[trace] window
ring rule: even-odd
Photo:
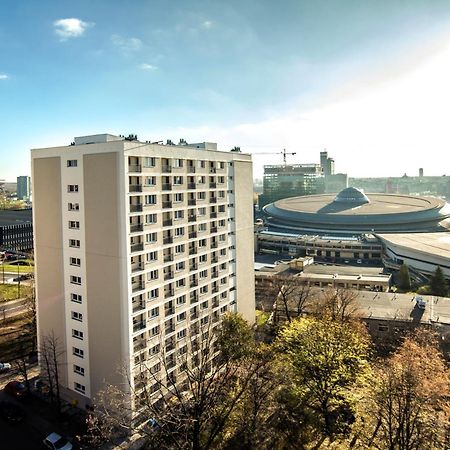
[[[218,183],[223,184],[225,183],[225,177],[221,176],[219,176],[218,179]]]
[[[226,256],[226,249],[224,248],[219,250],[221,251],[219,252],[220,256]]]
[[[185,280],[184,278],[179,280],[178,279],[175,283],[175,287],[177,288],[180,288],[185,286]]]
[[[220,281],[221,284],[226,284],[227,282],[227,278],[225,277],[223,278],[221,278]]]
[[[174,219],[177,220],[183,219],[184,215],[184,211],[182,210],[176,210],[178,211],[174,211]]]
[[[72,229],[79,229],[80,227],[80,222],[78,221],[69,221],[69,228]]]
[[[201,325],[206,325],[209,321],[209,317],[207,316],[202,318],[201,319],[200,321]]]
[[[205,301],[201,303],[200,308],[202,309],[206,309],[208,308],[208,304],[209,302],[207,301]]]
[[[157,203],[157,196],[154,194],[150,195],[145,195],[144,197],[144,201],[145,205],[153,205]]]
[[[68,185],[67,191],[70,193],[75,193],[79,191],[79,186],[77,185]]]
[[[155,317],[159,316],[159,307],[154,307],[156,308],[152,308],[149,313],[149,317],[151,318],[155,318]]]
[[[156,326],[150,329],[150,336],[155,336],[159,335],[160,331],[160,327],[158,326]]]
[[[218,212],[222,213],[225,212],[225,205],[219,205],[218,208]]]
[[[185,320],[186,318],[186,312],[183,312],[177,315],[177,321],[180,322]]]
[[[77,276],[70,276],[70,283],[74,284],[81,285],[81,277]]]
[[[182,185],[183,183],[183,177],[181,176],[174,176],[173,183],[175,185]]]
[[[200,255],[199,258],[199,263],[203,263],[207,262],[207,255]]]
[[[179,306],[182,305],[186,303],[186,296],[184,295],[179,297],[176,299],[176,303],[178,307]]]
[[[199,272],[199,277],[202,278],[206,278],[208,275],[208,270],[203,270]]]
[[[75,373],[80,374],[78,375],[84,376],[85,372],[85,369],[77,365],[74,365],[73,368]]]
[[[225,167],[225,162],[221,161],[219,163],[218,161],[218,166],[220,169],[224,169]]]
[[[70,257],[70,265],[76,266],[80,266],[81,264],[81,260],[80,258]]]
[[[69,246],[75,248],[80,248],[80,240],[70,239],[69,242]]]
[[[175,246],[175,253],[178,254],[183,253],[185,250],[185,246],[184,244],[180,244]]]
[[[198,160],[198,167],[201,168],[205,168],[206,166],[206,161],[204,160]]]
[[[149,167],[155,167],[156,162],[156,158],[152,157],[144,157],[143,160],[143,166],[148,168]]]
[[[152,355],[159,354],[160,350],[160,344],[158,344],[150,348],[150,352],[149,350],[150,355]]]
[[[202,208],[198,208],[198,216],[205,216],[206,214],[206,208],[204,207],[200,207]]]
[[[224,306],[220,308],[220,312],[223,313],[225,313],[227,311],[227,307],[225,304]]]
[[[146,243],[152,243],[157,242],[157,233],[155,232],[151,233],[146,234]]]
[[[153,270],[147,273],[147,281],[150,281],[158,279],[158,270]]]
[[[198,226],[198,230],[199,232],[203,232],[207,230],[207,224],[205,223],[200,223]]]
[[[184,234],[184,228],[182,227],[178,228],[176,228],[175,231],[175,236],[178,237],[183,236]]]
[[[200,295],[205,294],[208,292],[208,286],[204,286],[200,287],[199,292],[200,290]]]
[[[82,314],[74,311],[72,311],[71,313],[71,317],[74,321],[75,320],[82,322]]]
[[[221,198],[225,198],[225,191],[219,191],[218,193],[218,197]]]
[[[73,355],[78,356],[76,357],[84,358],[84,350],[74,347],[72,349]]]
[[[177,332],[177,339],[181,339],[185,338],[187,333],[186,334],[186,329],[184,329]]]
[[[145,186],[155,186],[156,184],[156,177],[154,176],[147,176],[146,178],[145,176],[144,182]]]
[[[74,389],[79,392],[83,394],[85,394],[85,386],[79,383],[75,382],[74,385]]]
[[[185,269],[185,262],[183,261],[181,262],[176,263],[175,267],[175,271],[181,271]]]
[[[226,240],[226,234],[223,234],[219,236],[219,241],[221,242],[225,242]]]
[[[157,214],[153,213],[155,214],[146,214],[145,217],[145,224],[153,224],[157,223]]]
[[[174,196],[174,201],[175,203],[179,203],[183,201],[183,194],[181,193],[175,193]]]
[[[77,167],[77,160],[67,160],[67,167]]]
[[[75,329],[72,329],[72,337],[82,340],[83,340],[84,334],[83,332]]]
[[[73,293],[71,293],[71,301],[82,304],[82,295]]]
[[[146,254],[146,261],[149,263],[157,260],[157,251],[153,251]]]
[[[157,287],[156,289],[150,290],[148,293],[148,299],[150,300],[154,300],[152,299],[158,298],[159,294],[159,290]]]
[[[71,211],[79,211],[79,203],[68,203],[68,210]]]
[[[181,159],[174,159],[173,162],[173,167],[178,168],[182,168],[183,166],[183,160]]]
[[[218,223],[219,227],[223,227],[227,224],[226,223],[225,219],[222,219],[218,221]]]
[[[205,239],[201,239],[200,241],[199,239],[198,246],[201,247],[206,247],[207,245],[207,240]]]
[[[202,191],[197,193],[197,199],[200,200],[205,200],[206,198],[206,192]]]

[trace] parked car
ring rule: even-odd
[[[71,442],[66,438],[54,432],[49,435],[43,440],[43,444],[48,448],[52,450],[72,450],[73,446]]]
[[[426,307],[427,302],[426,301],[422,296],[417,296],[415,297],[416,305],[419,309],[425,309]]]
[[[0,416],[5,420],[11,423],[19,422],[23,420],[25,415],[23,409],[19,406],[13,403],[6,401],[0,401]]]
[[[9,371],[11,368],[11,364],[9,363],[0,363],[0,373],[3,372]]]
[[[22,398],[27,396],[28,394],[25,384],[19,381],[15,380],[13,380],[6,384],[4,388],[4,391],[10,395],[17,398]]]
[[[18,281],[22,281],[26,280],[30,278],[30,275],[29,275],[23,274],[25,275],[20,275],[17,277],[13,278],[13,281],[18,282]]]

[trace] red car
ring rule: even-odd
[[[22,398],[28,395],[28,393],[25,385],[22,383],[16,380],[12,381],[11,381],[5,385],[4,390],[5,392],[14,397],[18,398]]]

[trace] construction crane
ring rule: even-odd
[[[283,162],[285,166],[286,164],[286,155],[296,155],[296,152],[292,152],[290,153],[286,152],[286,149],[284,149],[280,152],[266,152],[256,153],[252,153],[252,155],[263,155],[278,154],[282,154],[283,156]]]

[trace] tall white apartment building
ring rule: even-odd
[[[121,385],[126,383],[121,367],[131,373],[139,361],[160,357],[163,345],[165,358],[171,358],[171,369],[176,377],[177,367],[175,353],[192,324],[218,323],[225,311],[238,311],[250,322],[254,321],[253,232],[253,197],[251,156],[242,153],[217,151],[217,144],[164,145],[145,143],[106,134],[75,138],[73,145],[32,150],[32,166],[38,330],[38,339],[54,333],[63,352],[60,368],[64,396],[82,406],[89,404],[105,382]]]

